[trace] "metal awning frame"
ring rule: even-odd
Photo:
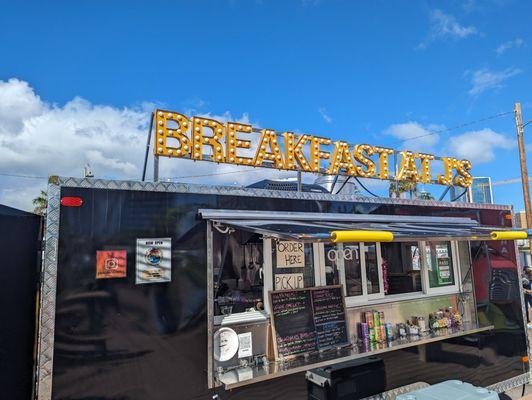
[[[229,227],[233,229],[243,230],[259,234],[265,237],[281,240],[293,240],[307,242],[331,242],[330,232],[334,230],[347,230],[390,231],[394,233],[394,241],[399,242],[421,241],[426,240],[437,241],[454,240],[459,241],[482,240],[492,240],[490,233],[494,231],[509,231],[513,229],[480,225],[477,221],[469,218],[455,217],[410,216],[396,215],[351,214],[331,213],[318,213],[271,211],[264,211],[200,209],[199,213],[202,218],[210,220],[217,226]],[[301,232],[271,228],[276,225],[287,225],[310,228],[310,232]]]
[[[391,222],[416,223],[453,223],[463,225],[479,225],[477,221],[470,218],[458,217],[442,217],[422,216],[400,215],[362,214],[332,213],[298,212],[276,211],[242,210],[220,209],[199,209],[198,213],[203,219],[218,220],[222,219],[241,220],[269,220],[273,219],[279,221],[310,221],[361,222]]]

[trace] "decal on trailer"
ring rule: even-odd
[[[136,284],[171,282],[171,238],[152,238],[150,239],[137,239],[136,250]]]
[[[125,278],[127,273],[127,254],[126,250],[103,250],[97,251],[96,260],[96,279]]]

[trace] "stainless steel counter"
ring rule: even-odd
[[[292,360],[271,362],[267,365],[251,367],[240,367],[216,375],[218,383],[224,385],[226,389],[231,389],[304,371],[346,361],[375,355],[387,352],[426,344],[485,331],[492,330],[493,326],[466,325],[460,328],[443,329],[423,336],[411,336],[383,344],[378,344],[367,346],[358,344],[334,350],[309,354]]]

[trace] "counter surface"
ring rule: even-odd
[[[373,344],[369,346],[362,344],[358,344],[334,350],[313,353],[291,360],[271,362],[267,365],[250,367],[240,367],[226,371],[221,374],[217,374],[217,382],[224,385],[227,390],[279,377],[306,371],[310,369],[322,367],[333,364],[415,346],[426,344],[485,331],[492,330],[494,326],[463,325],[463,327],[443,329],[420,336],[411,336],[399,339],[383,344]]]

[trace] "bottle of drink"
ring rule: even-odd
[[[432,312],[430,315],[429,313],[429,329],[434,329],[434,324],[435,320],[434,315]]]

